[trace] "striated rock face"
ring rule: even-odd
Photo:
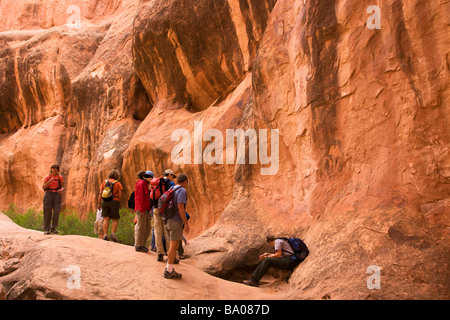
[[[192,0],[188,1],[149,2],[142,7],[134,22],[133,49],[133,56],[137,72],[152,101],[163,99],[173,99],[180,103],[186,104],[191,111],[205,110],[219,98],[234,89],[251,67],[262,37],[271,10],[275,4],[275,0],[253,1],[245,1],[211,0],[199,2]]]
[[[6,31],[1,33],[2,51],[1,98],[2,149],[6,156],[2,157],[2,175],[9,187],[2,192],[3,207],[13,202],[21,208],[32,206],[39,208],[42,204],[41,179],[53,162],[61,163],[61,173],[67,178],[65,205],[77,207],[82,215],[95,206],[99,187],[104,175],[112,168],[120,167],[122,156],[140,121],[144,119],[151,107],[144,89],[132,66],[131,47],[132,23],[138,4],[132,1],[112,1],[108,3],[97,1],[70,3],[80,9],[80,22],[77,29],[70,22],[75,12],[69,11],[69,1],[30,1],[22,15],[37,14],[34,26],[28,26],[29,21],[22,27],[31,29],[26,31]],[[2,14],[6,16],[17,9],[12,1],[2,2]],[[45,127],[49,121],[62,123],[58,133],[53,133],[54,128]],[[15,29],[15,23],[8,24],[9,19],[1,20],[6,22],[2,29]],[[44,18],[55,14],[55,19],[49,26]],[[20,190],[24,188],[27,200],[23,202]],[[39,150],[31,154],[30,145]],[[39,131],[37,136],[29,133]]]
[[[450,68],[448,4],[438,1],[390,1],[368,10],[370,4],[355,0],[201,1],[49,1],[4,2],[0,3],[0,173],[0,209],[13,202],[23,209],[42,206],[41,183],[51,164],[59,161],[66,180],[65,205],[76,207],[82,216],[94,208],[100,183],[111,168],[120,169],[126,197],[132,192],[138,170],[150,169],[160,174],[166,167],[189,175],[188,195],[193,243],[187,250],[194,264],[211,273],[229,279],[254,268],[257,255],[264,250],[265,234],[300,235],[310,247],[311,254],[290,279],[290,298],[322,298],[381,299],[385,298],[448,299],[449,259],[450,154],[449,143]],[[240,150],[237,139],[227,140],[227,130],[239,130],[255,136]],[[369,265],[381,269],[381,289],[368,289]]]

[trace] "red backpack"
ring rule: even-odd
[[[155,176],[150,182],[150,199],[153,201],[155,201],[159,199],[160,197],[166,190],[165,191],[166,188],[163,177],[156,178]]]
[[[158,207],[160,215],[165,219],[170,219],[174,216],[178,209],[174,206],[173,201],[174,192],[182,186],[177,185],[175,186],[170,188],[165,192],[163,194],[160,198],[158,202]]]

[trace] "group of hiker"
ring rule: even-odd
[[[189,244],[183,234],[188,234],[190,229],[188,221],[189,215],[186,210],[188,177],[183,172],[177,176],[171,169],[164,171],[164,176],[159,178],[150,170],[138,172],[134,191],[128,203],[133,202],[133,207],[135,214],[135,251],[140,252],[148,252],[146,245],[152,229],[152,216],[154,222],[152,240],[152,245],[157,253],[157,261],[163,262],[163,258],[167,251],[167,265],[164,271],[164,277],[170,279],[179,279],[183,276],[174,270],[174,264],[178,263],[183,258],[182,240]],[[101,185],[98,199],[96,220],[94,224],[94,231],[99,237],[105,240],[119,241],[116,233],[120,217],[119,211],[123,193],[123,185],[119,182],[120,174],[117,170],[111,170],[107,178]],[[45,192],[43,204],[44,214],[44,234],[58,234],[57,227],[61,209],[63,186],[63,178],[59,173],[59,167],[56,163],[51,168],[50,174],[46,176],[42,187]],[[112,221],[111,234],[108,235],[110,221]]]
[[[163,257],[167,252],[167,263],[163,276],[168,279],[181,279],[182,275],[174,270],[174,266],[183,256],[182,244],[183,240],[188,243],[183,233],[188,234],[190,230],[188,220],[190,215],[186,212],[188,177],[183,172],[177,175],[170,169],[166,169],[162,177],[156,177],[152,171],[148,170],[138,172],[134,191],[128,201],[128,206],[135,211],[135,251],[144,253],[150,250],[145,246],[152,232],[152,217],[153,222],[152,247],[157,254],[157,261],[163,262]],[[99,194],[97,216],[94,226],[94,232],[101,238],[107,240],[118,241],[116,233],[120,216],[119,212],[123,191],[123,185],[119,182],[120,174],[117,170],[111,170],[106,180],[102,183]],[[258,286],[260,280],[270,267],[290,270],[306,258],[309,252],[303,241],[298,238],[277,238],[273,236],[267,236],[266,240],[274,249],[275,253],[265,253],[259,257],[259,263],[250,280],[245,280],[244,284],[252,286]],[[59,166],[56,164],[51,166],[51,173],[45,177],[42,188],[45,192],[43,203],[44,209],[44,234],[58,234],[57,227],[61,209],[63,186],[63,178],[59,173]],[[111,233],[108,237],[110,220],[112,221]]]
[[[149,251],[146,245],[151,233],[153,220],[153,244],[157,253],[157,261],[163,262],[163,258],[167,251],[167,264],[163,277],[170,279],[179,279],[183,276],[174,270],[174,266],[183,256],[182,252],[179,253],[179,258],[177,258],[177,252],[183,240],[183,233],[189,233],[188,215],[186,211],[188,178],[183,172],[177,176],[172,170],[167,169],[162,177],[158,177],[150,170],[138,172],[134,191],[129,200],[129,205],[135,211],[135,251],[145,253]],[[119,216],[119,209],[123,187],[119,181],[120,173],[116,170],[112,170],[101,186],[98,204],[98,211],[101,211],[102,228],[98,227],[99,236],[106,240],[118,241],[116,234]],[[108,237],[109,220],[112,220],[112,232]]]

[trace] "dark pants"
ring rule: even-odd
[[[56,229],[59,220],[59,216],[61,209],[62,198],[60,193],[46,191],[44,197],[43,201],[44,219],[44,231],[48,231],[51,229]]]
[[[266,274],[270,267],[274,267],[280,269],[288,269],[290,265],[290,258],[286,257],[283,257],[279,258],[265,258],[264,260],[260,261],[257,267],[251,276],[258,281]]]

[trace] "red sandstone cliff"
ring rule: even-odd
[[[210,273],[226,276],[251,267],[266,233],[301,235],[311,248],[311,255],[292,276],[293,298],[448,298],[449,287],[450,159],[450,97],[449,4],[442,1],[380,1],[380,30],[367,27],[369,1],[272,0],[144,1],[49,1],[0,2],[0,209],[14,203],[23,209],[42,206],[41,182],[51,164],[59,162],[66,180],[65,205],[77,207],[81,215],[94,208],[99,185],[110,168],[119,168],[127,197],[132,191],[137,170],[150,169],[160,174],[166,168],[189,174],[189,211],[192,216],[192,236],[197,236],[190,249],[196,263]],[[225,141],[227,129],[279,130],[279,167],[274,175],[261,175],[262,163],[250,164],[249,152],[252,146],[247,145],[245,163],[218,164],[196,163],[194,146],[189,163],[173,164],[173,131],[186,128],[195,144],[194,123],[202,123],[202,135],[209,129],[219,129]],[[381,267],[382,290],[368,290],[365,282],[368,265]],[[70,4],[79,7],[79,24],[71,25],[78,11],[68,11]],[[202,140],[200,153],[214,142]],[[223,160],[227,149],[223,143]]]

